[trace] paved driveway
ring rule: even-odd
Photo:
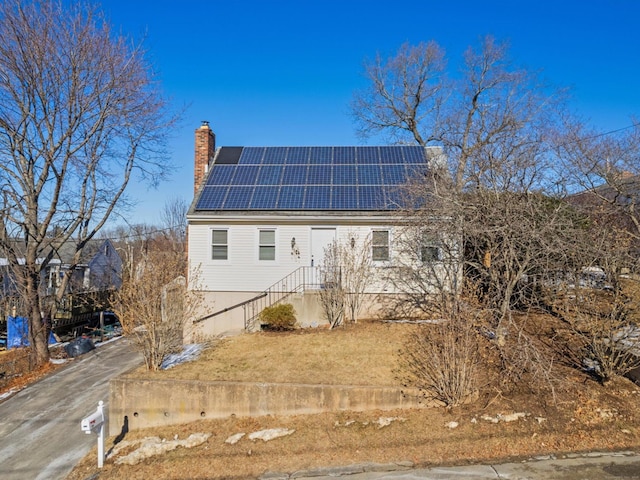
[[[105,401],[105,412],[108,406],[108,383],[111,378],[133,367],[142,361],[140,354],[136,352],[126,339],[120,338],[79,357],[55,374],[27,388],[0,404],[0,478],[4,480],[53,480],[64,479],[77,463],[97,442],[97,434],[87,435],[80,430],[80,420],[95,410],[99,400]]]

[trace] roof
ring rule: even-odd
[[[404,146],[366,146],[346,147],[223,147],[219,149],[203,186],[195,202],[195,212],[240,211],[388,211],[401,208],[403,196],[402,188],[410,179],[427,173],[429,157],[433,156],[434,147]]]
[[[74,241],[70,240],[63,244],[56,250],[50,263],[56,264],[71,264],[76,250],[76,245]],[[79,263],[80,265],[87,264],[98,254],[101,248],[106,242],[110,242],[110,240],[93,238],[87,242],[83,250]],[[12,239],[11,243],[17,255],[24,255],[25,245],[21,239]],[[0,250],[0,266],[7,265],[6,252]],[[44,245],[40,255],[42,258],[46,256],[52,247],[49,245]],[[24,264],[24,258],[20,258],[19,262]]]

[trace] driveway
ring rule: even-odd
[[[72,360],[68,365],[49,377],[32,385],[0,404],[0,477],[4,480],[53,480],[64,479],[77,463],[97,442],[97,434],[87,435],[81,431],[80,424],[82,418],[95,411],[100,400],[105,401],[105,412],[108,406],[108,385],[111,378],[141,363],[142,358],[124,337],[100,346],[96,349]]]

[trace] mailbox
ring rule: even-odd
[[[88,416],[81,420],[81,430],[87,434],[94,432],[98,433],[98,467],[102,469],[104,458],[104,424],[103,401],[99,401],[96,411]]]
[[[97,411],[85,418],[81,422],[81,430],[87,434],[89,434],[101,427],[104,422],[104,415],[102,409],[102,405],[100,405]]]

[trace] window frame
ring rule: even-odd
[[[421,238],[419,253],[419,259],[422,264],[426,264],[439,263],[443,261],[442,242],[432,236],[427,234],[423,234]],[[425,253],[428,250],[435,251],[435,256],[433,255],[426,256]]]
[[[258,228],[258,262],[275,262],[277,258],[277,228]],[[273,233],[273,239],[271,242],[263,241],[262,234],[265,233]],[[270,252],[272,253],[268,256],[273,258],[263,258],[263,252]]]
[[[210,246],[211,244],[210,257],[211,261],[218,262],[224,262],[229,260],[229,228],[210,228]],[[225,243],[219,242],[217,243],[214,241],[216,232],[224,232],[225,236]],[[214,249],[223,247],[225,253],[224,258],[216,258],[214,251]]]
[[[383,263],[391,261],[391,229],[387,228],[377,228],[371,230],[371,257],[372,261],[378,263]],[[384,245],[380,242],[376,243],[376,233],[386,233],[386,241]],[[380,252],[382,250],[386,250],[386,255],[376,255],[376,251]]]

